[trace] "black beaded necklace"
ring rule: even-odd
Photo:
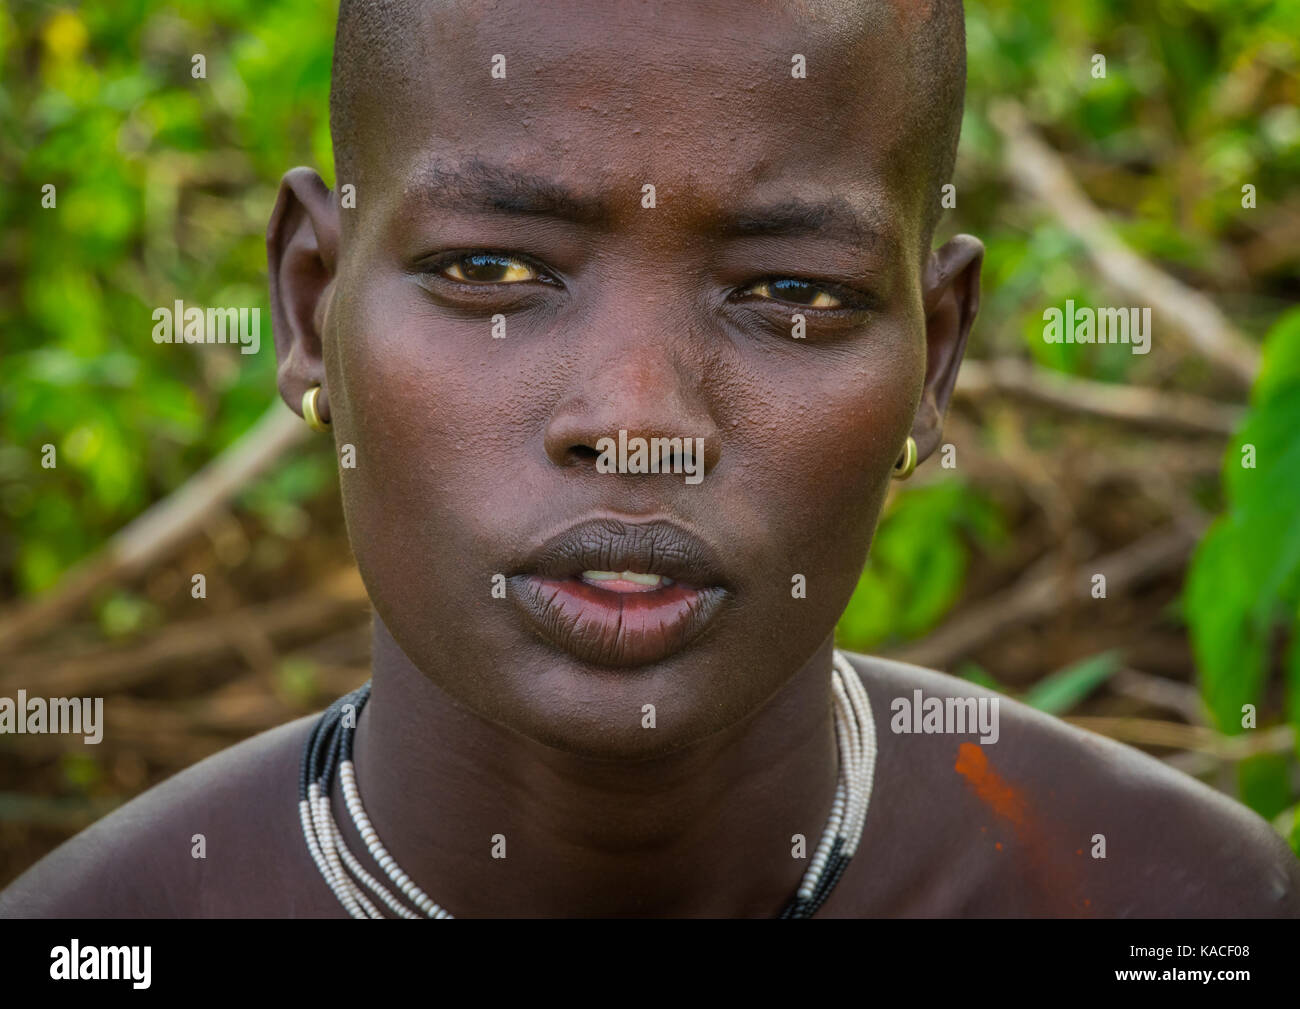
[[[353,734],[360,715],[371,694],[370,681],[333,702],[315,723],[304,748],[299,783],[299,811],[310,852],[327,883],[355,918],[384,917],[350,876],[343,873],[343,866],[403,918],[452,917],[417,888],[386,852],[365,815],[351,775]],[[841,776],[826,833],[800,886],[777,917],[784,919],[809,918],[823,906],[855,852],[871,791],[875,751],[875,735],[868,696],[852,666],[837,651],[835,684],[837,729],[841,758]],[[418,914],[401,905],[400,899],[364,870],[347,849],[329,810],[335,773],[344,768],[344,791],[354,820],[377,863],[404,896],[425,913]]]

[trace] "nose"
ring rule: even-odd
[[[580,373],[550,416],[545,433],[545,452],[554,465],[569,468],[587,468],[598,473],[601,454],[622,443],[634,450],[643,439],[647,456],[657,460],[652,479],[663,479],[663,473],[680,474],[698,466],[701,479],[715,469],[722,455],[720,429],[708,410],[704,390],[704,363],[692,366],[679,351],[673,337],[656,339],[651,331],[636,326],[624,339],[591,341],[600,351]],[[692,453],[693,462],[682,457],[686,452]]]

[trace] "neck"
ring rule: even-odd
[[[409,661],[376,616],[372,695],[357,724],[354,752],[359,791],[372,822],[392,856],[431,897],[455,916],[773,916],[794,893],[822,834],[833,798],[838,764],[830,690],[832,641],[830,637],[772,699],[746,722],[663,757],[639,761],[597,761],[545,746],[460,708]],[[350,817],[336,800],[335,815],[353,852],[365,852]],[[792,857],[796,833],[806,837],[806,858]]]

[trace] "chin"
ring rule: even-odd
[[[666,662],[631,669],[593,666],[542,647],[542,655],[520,656],[509,666],[512,683],[492,692],[498,702],[491,713],[480,711],[486,718],[551,749],[592,760],[637,761],[659,758],[705,740],[743,719],[749,712],[726,686],[701,675],[704,670],[723,668],[689,649]]]

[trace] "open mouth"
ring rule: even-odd
[[[609,591],[621,593],[636,592],[647,592],[673,585],[673,580],[662,575],[628,571],[618,572],[595,570],[586,570],[581,573],[580,578],[585,583]]]
[[[589,664],[622,667],[651,664],[682,649],[705,629],[729,595],[711,550],[696,537],[668,521],[632,524],[609,518],[582,522],[550,540],[511,577],[512,595],[535,632],[549,643]]]

